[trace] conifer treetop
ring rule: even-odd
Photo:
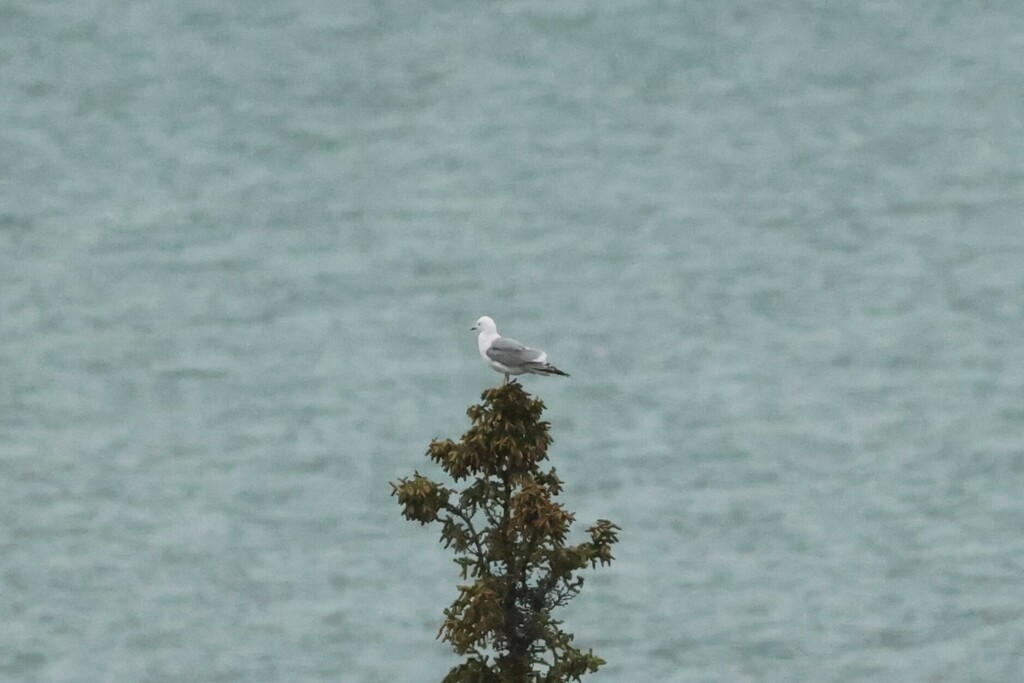
[[[574,545],[566,542],[575,516],[555,499],[563,487],[554,468],[542,469],[551,442],[549,423],[541,419],[545,404],[526,393],[516,381],[482,392],[482,402],[467,409],[472,425],[459,441],[434,439],[426,452],[462,489],[436,482],[418,473],[391,484],[406,519],[441,525],[441,542],[453,551],[462,579],[456,599],[446,611],[438,636],[467,659],[450,671],[444,683],[559,683],[579,680],[583,674],[594,671],[605,662],[590,651],[584,652],[572,646],[573,635],[563,631],[551,611],[566,604],[584,585],[578,570],[610,564],[619,528],[608,520],[599,520],[587,529],[588,540]]]

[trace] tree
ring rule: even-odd
[[[563,487],[554,469],[541,470],[550,442],[549,423],[540,420],[545,404],[527,394],[516,381],[484,391],[481,403],[467,409],[472,425],[457,444],[449,439],[431,441],[427,454],[457,483],[467,482],[461,490],[431,480],[416,471],[413,476],[391,484],[406,519],[441,525],[441,542],[454,551],[463,581],[452,605],[446,609],[438,636],[468,658],[449,672],[443,683],[560,683],[577,680],[605,663],[591,651],[584,652],[572,646],[573,635],[562,630],[551,611],[564,605],[579,592],[584,582],[576,571],[612,562],[611,546],[617,541],[618,526],[601,519],[588,529],[589,540],[572,546],[565,543],[574,515],[554,500]]]

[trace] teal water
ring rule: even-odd
[[[56,0],[0,4],[0,681],[439,681],[456,660],[434,637],[457,578],[433,531],[401,520],[387,482],[416,470],[437,473],[422,455],[430,438],[462,434],[465,407],[500,378],[479,361],[470,327],[482,313],[495,317],[502,333],[542,346],[573,377],[524,379],[547,404],[555,441],[551,454],[581,527],[602,516],[624,527],[615,565],[595,573],[564,616],[578,643],[609,660],[598,681],[1024,681],[1024,5],[1008,2],[564,2],[132,2]]]

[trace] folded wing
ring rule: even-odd
[[[542,351],[529,348],[515,340],[498,337],[486,351],[486,355],[493,361],[510,368],[526,367],[535,363],[543,363],[547,355]]]

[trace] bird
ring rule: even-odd
[[[560,370],[547,362],[547,355],[544,351],[530,348],[513,339],[501,337],[498,333],[495,321],[488,316],[481,316],[471,330],[479,330],[478,339],[479,352],[484,361],[494,370],[504,374],[504,384],[508,383],[510,375],[528,374],[569,376],[569,374]]]

